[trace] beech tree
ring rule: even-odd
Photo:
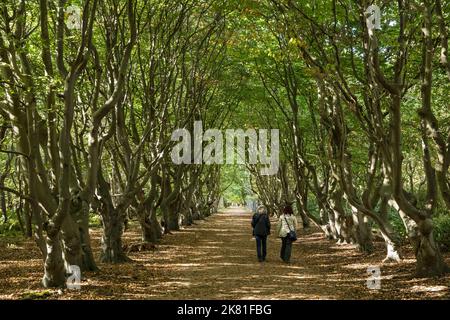
[[[417,0],[380,1],[380,29],[368,24],[370,1],[324,0],[309,2],[289,0],[242,1],[202,0],[121,0],[46,1],[4,0],[0,5],[0,209],[3,226],[16,221],[25,236],[34,239],[42,255],[44,287],[64,287],[74,265],[85,271],[99,271],[104,264],[131,262],[122,238],[125,230],[137,227],[140,233],[140,246],[153,245],[164,237],[217,212],[220,199],[232,194],[234,202],[243,202],[251,196],[277,216],[285,204],[293,204],[304,229],[319,229],[329,241],[354,244],[364,255],[375,252],[377,237],[384,241],[386,255],[384,262],[402,261],[402,237],[394,221],[402,222],[415,255],[417,276],[440,276],[448,271],[435,232],[436,218],[450,214],[450,130],[447,99],[450,77],[448,53],[449,3],[441,0]],[[261,175],[262,163],[232,167],[206,163],[175,164],[171,158],[174,130],[182,128],[192,133],[197,120],[206,128],[280,129],[280,164],[276,175]],[[101,254],[97,257],[91,240],[92,222],[98,218],[101,225]],[[210,141],[203,141],[185,156],[193,159]]]

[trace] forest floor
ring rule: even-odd
[[[254,240],[251,235],[250,213],[238,208],[225,210],[182,230],[166,236],[152,251],[130,252],[131,263],[113,265],[99,264],[101,271],[97,273],[89,272],[84,274],[80,290],[43,290],[40,285],[43,270],[39,252],[32,240],[0,239],[0,299],[44,298],[49,299],[450,299],[450,276],[434,279],[424,279],[414,278],[414,260],[409,248],[403,247],[404,262],[396,264],[380,264],[385,254],[383,243],[376,243],[375,254],[362,255],[351,245],[339,245],[325,239],[318,230],[299,230],[299,241],[293,244],[292,257],[290,265],[282,263],[279,257],[280,241],[273,233],[269,238],[267,263],[259,263],[256,257]],[[381,270],[381,289],[367,289],[367,267],[378,266]],[[124,242],[128,244],[139,242],[139,229],[133,227],[124,233]],[[94,250],[98,258],[100,247],[100,230],[92,230]],[[450,265],[450,255],[446,253],[446,260]],[[274,230],[277,221],[272,221]]]

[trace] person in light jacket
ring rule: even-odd
[[[282,240],[282,244],[280,253],[280,257],[285,263],[289,263],[290,261],[292,246],[292,242],[288,235],[290,231],[296,231],[298,222],[296,218],[293,213],[292,205],[287,205],[283,207],[283,212],[280,216],[278,222],[277,234]]]
[[[256,244],[258,261],[263,263],[266,259],[267,247],[267,237],[270,233],[271,223],[270,225],[270,220],[268,216],[266,207],[261,205],[257,209],[254,215],[253,215],[251,224],[253,228],[253,234],[256,240]]]

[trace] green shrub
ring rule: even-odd
[[[450,215],[446,215],[443,214],[436,216],[433,218],[434,228],[434,235],[435,239],[439,244],[442,250],[445,251],[450,251]]]
[[[311,200],[307,202],[307,208],[308,212],[314,216],[319,219],[320,217],[319,207],[315,200],[312,200],[311,198]]]
[[[407,238],[407,231],[405,227],[404,223],[397,211],[390,209],[388,214],[388,218],[390,222],[395,233],[396,234],[403,240]]]
[[[21,230],[19,222],[15,219],[9,219],[7,223],[0,223],[0,237],[13,237],[22,235],[22,230]]]
[[[89,219],[89,227],[102,227],[102,222],[101,218],[99,214],[90,214]]]

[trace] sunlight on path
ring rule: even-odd
[[[267,262],[259,263],[256,258],[255,245],[250,226],[251,213],[245,209],[233,207],[217,214],[169,237],[166,245],[162,245],[158,254],[153,256],[145,266],[164,269],[162,282],[156,285],[160,290],[152,290],[147,298],[237,299],[318,299],[334,299],[343,296],[335,289],[337,282],[341,282],[343,288],[354,290],[355,282],[346,283],[341,274],[327,272],[330,265],[319,262],[323,257],[312,258],[307,266],[302,256],[302,247],[309,241],[314,242],[322,238],[320,234],[312,233],[294,244],[293,253],[290,265],[283,264],[279,258],[280,241],[273,234],[269,237]],[[361,277],[356,284],[359,289],[365,289],[365,274],[361,273]],[[272,221],[274,231],[277,221]],[[333,262],[330,267],[335,268]]]
[[[397,297],[414,291],[401,292],[401,283],[388,283],[380,290],[368,290],[366,284],[367,276],[366,267],[382,260],[383,252],[370,258],[365,258],[350,246],[336,246],[323,238],[322,234],[316,230],[309,231],[299,230],[299,241],[294,243],[290,265],[284,264],[279,257],[281,241],[274,235],[277,221],[272,219],[272,234],[269,238],[267,262],[259,263],[256,258],[255,245],[251,228],[251,212],[244,208],[232,207],[210,217],[169,237],[159,252],[151,257],[146,265],[165,270],[157,279],[163,282],[150,284],[157,287],[147,292],[146,297],[151,298],[174,299],[335,299],[387,298],[391,294]],[[393,278],[387,274],[386,279]]]
[[[276,220],[272,219],[272,234],[268,240],[267,263],[258,263],[250,222],[252,215],[247,209],[233,207],[222,211],[170,235],[165,236],[155,251],[147,251],[130,253],[131,263],[115,265],[99,264],[101,273],[86,273],[81,290],[67,292],[62,296],[55,295],[51,298],[70,299],[391,299],[403,299],[449,298],[448,279],[413,279],[414,259],[406,259],[403,264],[382,265],[382,284],[380,290],[368,290],[367,285],[367,267],[380,264],[384,256],[384,245],[378,242],[376,253],[370,256],[363,256],[351,246],[341,246],[326,240],[318,230],[298,230],[299,240],[293,244],[291,264],[284,264],[279,257],[281,241],[275,236]],[[5,248],[0,265],[0,270],[4,276],[0,281],[0,286],[9,288],[0,294],[4,298],[20,298],[20,294],[28,290],[43,290],[39,282],[41,269],[39,259],[29,260],[40,256],[31,240],[26,246],[30,248],[28,261],[34,261],[25,265],[17,262],[17,249]],[[124,234],[124,242],[134,242],[140,239],[139,229],[133,227]],[[97,257],[99,254],[100,232],[93,233]],[[23,270],[17,273],[19,263]]]

